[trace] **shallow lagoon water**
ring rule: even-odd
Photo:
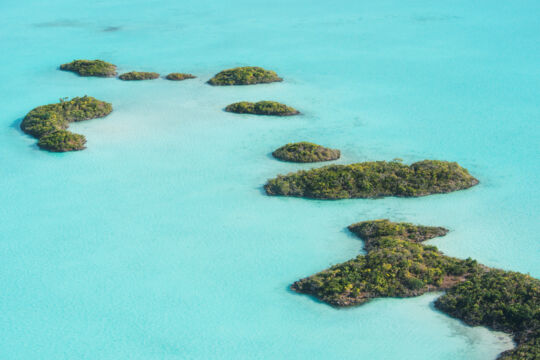
[[[357,255],[363,244],[344,229],[353,222],[381,218],[449,227],[450,235],[430,241],[451,256],[472,257],[487,265],[539,275],[538,206],[540,111],[536,105],[539,93],[538,2],[447,2],[347,1],[337,6],[322,1],[274,2],[145,1],[47,2],[6,0],[0,4],[3,76],[0,123],[1,204],[0,220],[0,359],[306,359],[360,358],[379,359],[491,359],[512,345],[507,336],[480,328],[471,328],[432,309],[437,293],[410,299],[381,299],[357,308],[338,310],[287,290],[291,282]],[[339,163],[402,158],[407,163],[428,158],[458,161],[482,182],[470,190],[415,199],[323,201],[266,197],[261,190],[266,178],[315,165],[296,165],[273,160],[268,154],[286,142],[307,140],[343,150]],[[115,110],[109,117],[71,125],[73,130],[87,135],[88,149],[78,153],[52,154],[37,150],[34,140],[18,131],[19,120],[33,107],[84,93],[113,103]],[[58,65],[76,58],[102,58],[119,65],[121,71],[192,72],[200,78],[181,82],[161,80],[138,82],[85,78],[56,70]],[[242,87],[210,87],[203,83],[220,69],[244,65],[257,65],[273,69],[286,79],[283,83]],[[300,109],[302,116],[276,119],[230,114],[221,110],[232,101],[278,100]]]

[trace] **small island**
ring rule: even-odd
[[[197,77],[193,75],[185,73],[171,73],[164,77],[168,80],[176,81],[180,81],[188,79],[193,79]]]
[[[264,187],[267,194],[277,196],[290,196],[317,199],[375,198],[390,196],[403,197],[417,197],[433,194],[446,193],[469,188],[479,183],[477,179],[470,175],[468,171],[454,162],[431,160],[423,160],[407,166],[398,161],[386,161],[366,162],[347,165],[329,165],[324,167],[282,175],[268,181]]]
[[[340,150],[327,148],[310,142],[300,142],[296,143],[291,143],[283,146],[274,151],[272,154],[275,158],[284,161],[306,163],[313,162],[332,161],[340,158]]]
[[[74,72],[81,76],[88,77],[92,76],[95,77],[113,77],[117,75],[116,69],[116,65],[100,60],[75,60],[70,63],[60,65],[61,70]]]
[[[154,72],[141,72],[134,71],[126,73],[119,75],[119,79],[126,81],[150,80],[159,78],[159,74]]]
[[[75,134],[66,130],[70,122],[75,122],[97,118],[105,117],[112,112],[112,104],[87,96],[82,97],[76,97],[71,100],[61,99],[59,103],[40,106],[30,111],[25,117],[21,123],[21,129],[26,133],[38,139],[38,146],[42,149],[55,152],[62,152],[80,150],[85,148],[86,139],[83,135]]]
[[[284,104],[279,103],[274,101],[260,101],[255,103],[243,101],[244,102],[239,102],[228,105],[225,109],[225,111],[234,113],[243,114],[265,115],[280,116],[288,116],[300,114],[297,110]]]
[[[472,273],[478,271],[478,266],[474,260],[461,260],[443,255],[433,246],[424,246],[419,242],[447,234],[447,229],[436,227],[419,227],[406,223],[393,223],[387,220],[377,220],[350,225],[349,230],[365,240],[366,255],[360,255],[353,259],[312,276],[295,282],[291,287],[294,291],[313,295],[323,301],[335,306],[348,306],[360,304],[377,297],[404,297],[417,296],[429,291],[437,291],[446,289],[463,280]]]
[[[208,81],[208,84],[216,86],[239,85],[249,85],[284,81],[273,71],[264,69],[260,67],[238,67],[231,69],[223,70]]]
[[[500,359],[510,360],[519,359],[537,359],[540,355],[540,280],[519,273],[488,268],[471,259],[462,260],[444,255],[435,246],[421,245],[423,241],[446,234],[449,230],[439,227],[419,226],[407,223],[395,223],[384,219],[359,223],[349,226],[349,230],[362,239],[367,253],[306,278],[300,280],[291,285],[291,289],[297,292],[311,295],[335,307],[344,307],[362,304],[374,298],[387,297],[406,297],[417,296],[430,291],[447,291],[434,303],[438,309],[473,326],[479,325],[510,333],[518,346],[501,354]]]

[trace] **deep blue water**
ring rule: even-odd
[[[540,55],[538,1],[341,1],[227,1],[21,1],[3,0],[0,4],[0,63],[2,70],[0,132],[0,359],[393,359],[491,359],[512,345],[508,337],[482,328],[471,328],[432,309],[437,293],[410,299],[381,299],[353,309],[338,310],[286,290],[292,282],[357,255],[363,244],[344,230],[352,222],[380,218],[448,227],[452,233],[431,242],[451,256],[474,258],[488,265],[540,276],[538,222],[540,167],[539,135]],[[268,197],[261,192],[265,180],[277,174],[315,166],[290,164],[273,160],[268,154],[283,143],[306,140],[343,150],[339,163],[400,158],[408,163],[428,158],[458,161],[482,182],[468,191],[412,199],[324,201]],[[21,118],[33,107],[84,93],[113,103],[115,111],[106,118],[72,125],[71,130],[87,135],[88,149],[77,153],[52,154],[38,150],[33,140],[18,129]],[[132,82],[80,77],[57,70],[58,65],[79,58],[100,58],[117,64],[120,71],[190,72],[199,76],[196,80]],[[204,82],[221,69],[251,64],[273,69],[286,80],[282,83],[244,87],[210,87]],[[221,111],[231,101],[278,100],[302,110],[303,116],[277,119],[235,115]]]

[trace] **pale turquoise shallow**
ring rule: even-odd
[[[432,309],[437,293],[411,299],[382,299],[354,309],[338,310],[287,290],[289,283],[357,255],[363,244],[344,229],[355,221],[383,218],[451,228],[449,236],[432,241],[449,255],[475,258],[488,265],[540,275],[538,223],[540,167],[539,140],[540,51],[538,1],[340,1],[195,1],[1,1],[0,26],[2,80],[0,106],[0,359],[145,359],[491,359],[511,345],[508,337],[482,328],[470,328]],[[261,188],[267,178],[313,165],[294,165],[273,160],[269,153],[286,142],[306,140],[343,150],[340,163],[401,158],[407,163],[427,158],[458,161],[482,182],[472,190],[415,199],[353,200],[329,202],[266,197]],[[19,132],[19,121],[32,107],[85,93],[113,103],[115,110],[108,118],[72,125],[73,130],[87,135],[88,149],[78,153],[52,154],[37,150],[35,140]],[[191,72],[200,78],[181,82],[158,80],[138,83],[80,77],[56,70],[58,65],[76,58],[101,58],[119,65],[121,71]],[[273,69],[286,79],[284,83],[246,87],[212,87],[203,83],[220,69],[244,65],[258,65]],[[265,118],[224,113],[223,107],[237,100],[281,100],[303,112],[302,117]]]

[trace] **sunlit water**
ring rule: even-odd
[[[381,299],[353,309],[338,310],[287,290],[291,282],[358,255],[363,244],[344,229],[353,222],[383,217],[452,229],[446,237],[430,241],[451,256],[475,258],[485,264],[540,276],[538,225],[539,139],[539,1],[363,1],[227,1],[1,1],[0,28],[2,78],[0,104],[0,359],[490,359],[512,346],[509,337],[480,328],[471,328],[432,309],[437,293],[410,299]],[[283,143],[306,140],[343,150],[339,163],[400,158],[407,163],[428,158],[458,161],[482,182],[468,191],[413,199],[321,201],[264,196],[262,186],[268,177],[311,166],[274,161],[269,154]],[[88,149],[77,153],[53,154],[38,150],[34,140],[19,131],[20,119],[33,107],[84,93],[113,103],[115,111],[107,118],[71,125],[72,130],[87,135]],[[166,81],[124,82],[114,79],[81,78],[55,68],[76,58],[100,58],[117,64],[120,71],[192,72],[200,78],[181,82]],[[204,82],[221,69],[252,64],[273,69],[286,79],[283,83],[243,87],[210,87]],[[265,99],[282,101],[303,111],[303,116],[287,118],[240,116],[221,111],[229,102]]]

